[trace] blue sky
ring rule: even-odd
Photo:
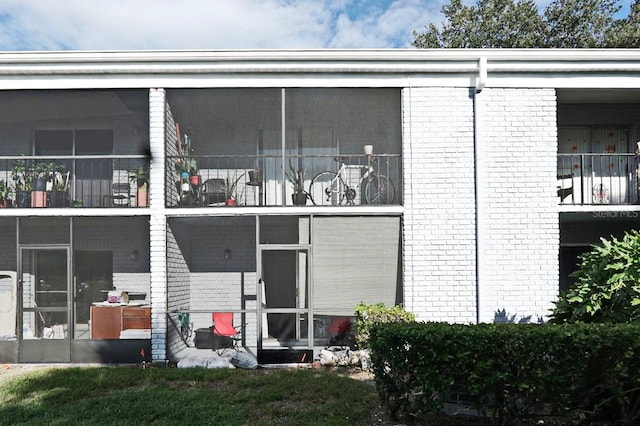
[[[39,50],[115,50],[150,49],[252,49],[275,48],[397,48],[410,47],[413,30],[421,31],[429,22],[442,23],[441,6],[449,0],[101,0],[0,0],[0,51]],[[552,0],[535,0],[541,10]],[[625,15],[632,0],[621,0]],[[465,0],[469,5],[476,0]]]

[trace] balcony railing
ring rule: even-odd
[[[401,204],[400,156],[393,154],[371,155],[236,155],[170,156],[167,160],[167,182],[174,182],[167,185],[167,207],[265,206],[319,205],[347,206],[381,204]]]
[[[148,181],[149,159],[144,156],[134,155],[121,156],[117,155],[89,156],[0,156],[0,205],[8,207],[30,208],[47,207],[63,208],[76,207],[102,208],[107,207],[144,207],[148,205]]]
[[[580,154],[558,154],[557,194],[561,205],[625,205],[638,203],[638,157],[634,154],[619,154],[613,153],[599,154],[584,153]]]

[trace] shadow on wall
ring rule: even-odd
[[[499,310],[494,312],[494,323],[510,323],[527,324],[532,322],[532,315],[522,316],[518,320],[518,314],[514,314],[512,315],[506,311],[506,309]],[[536,323],[540,324],[544,322],[544,318],[538,315]]]

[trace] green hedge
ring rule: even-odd
[[[355,322],[356,328],[355,339],[355,343],[358,348],[363,349],[368,348],[371,328],[374,324],[394,322],[411,322],[415,321],[415,314],[405,310],[402,306],[398,305],[393,307],[387,307],[384,303],[370,304],[361,303],[355,309]]]
[[[534,419],[596,419],[618,420],[637,424],[640,418],[640,326],[627,324],[571,324],[563,325],[541,324],[497,324],[457,325],[438,323],[390,323],[373,325],[369,343],[377,388],[392,416],[405,419],[420,418],[440,411],[447,402],[465,402],[498,424],[513,424]]]

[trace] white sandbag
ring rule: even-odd
[[[207,368],[211,369],[222,368],[235,368],[231,363],[230,361],[231,357],[223,357],[217,356],[208,360],[207,364]]]
[[[326,366],[335,366],[337,363],[337,359],[333,352],[331,351],[325,350],[323,349],[320,354],[320,361],[321,365]]]
[[[179,368],[207,368],[208,366],[208,360],[204,359],[192,358],[184,358],[180,360],[179,360],[177,364],[178,369]]]

